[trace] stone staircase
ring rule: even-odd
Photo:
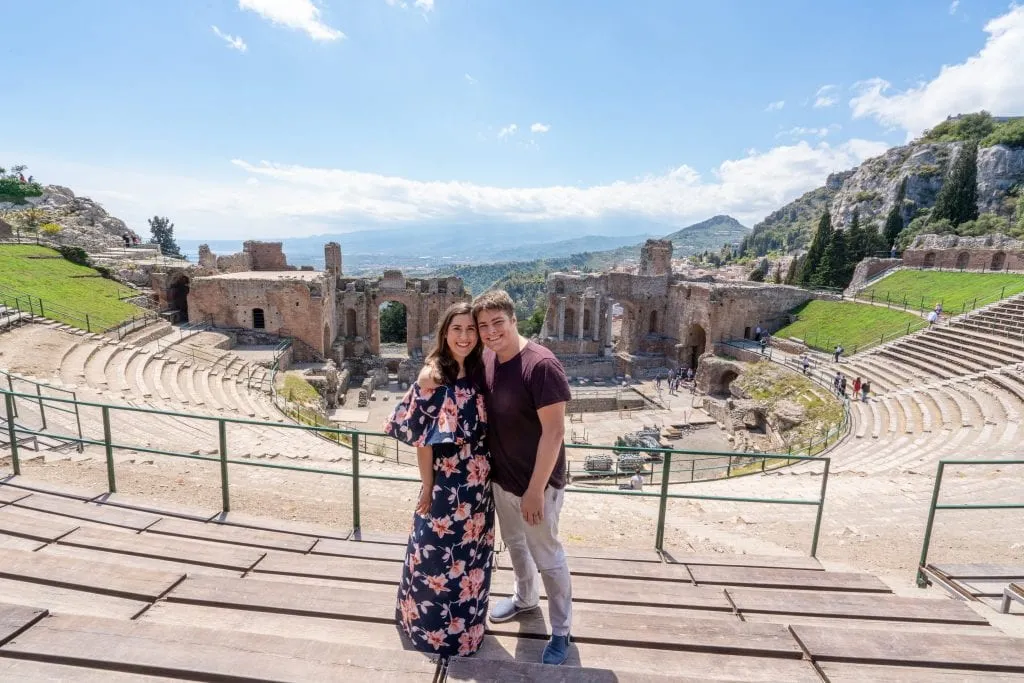
[[[31,321],[33,317],[29,314],[16,309],[10,308],[0,303],[0,332]]]
[[[852,438],[833,452],[834,468],[872,474],[891,470],[931,468],[942,457],[984,458],[994,453],[1022,452],[1019,429],[1024,407],[1024,339],[1016,330],[1024,330],[1024,297],[1018,296],[847,359],[838,366],[851,384],[855,377],[871,380],[873,393],[868,402],[853,401],[854,423]]]
[[[944,598],[899,597],[877,578],[866,573],[828,570],[813,558],[722,554],[706,556],[684,551],[567,547],[574,586],[574,644],[567,665],[556,668],[538,664],[547,628],[539,611],[505,624],[489,624],[481,649],[473,658],[446,660],[416,652],[394,627],[395,597],[405,551],[405,536],[384,535],[193,508],[170,509],[122,494],[52,488],[21,476],[0,481],[0,680],[148,681],[178,679],[215,681],[498,681],[583,683],[697,681],[1016,680],[1024,674],[1024,639],[1003,634],[966,603]],[[514,582],[501,553],[491,583],[492,600],[509,595]]]

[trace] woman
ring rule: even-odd
[[[862,386],[862,380],[858,375],[855,379],[853,386],[853,395],[855,399],[860,393]]]
[[[486,446],[486,416],[483,397],[479,390],[482,377],[481,346],[470,304],[457,302],[447,309],[437,329],[435,346],[425,361],[441,369],[445,383],[433,390],[424,390],[415,382],[384,426],[386,433],[416,448],[422,486],[414,517],[399,590],[396,620],[418,650],[443,656],[467,656],[475,653],[483,640],[488,603],[494,541],[494,510],[490,480],[490,456]]]

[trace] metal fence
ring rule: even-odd
[[[361,441],[366,437],[391,438],[382,433],[309,425],[273,423],[261,421],[190,414],[130,406],[87,402],[70,399],[51,398],[47,400],[80,407],[98,408],[101,412],[103,433],[102,438],[76,437],[79,444],[103,446],[105,455],[108,492],[117,492],[117,476],[114,454],[115,450],[129,450],[142,453],[218,463],[222,509],[226,512],[231,510],[230,481],[230,466],[245,466],[338,476],[351,480],[352,510],[352,529],[361,529],[360,504],[360,483],[365,480],[419,483],[419,478],[397,475],[360,472]],[[351,453],[349,470],[291,465],[229,457],[229,424],[258,426],[277,429],[296,430],[337,435],[339,441],[347,440]],[[668,500],[696,500],[812,507],[816,510],[810,546],[810,556],[816,556],[823,509],[829,476],[830,459],[788,455],[791,461],[807,460],[819,463],[823,466],[819,496],[815,498],[772,498],[708,495],[670,491],[669,482],[673,457],[690,455],[686,450],[659,449],[663,458],[661,484],[657,492],[610,489],[591,489],[571,486],[566,490],[572,495],[604,495],[634,497],[640,499],[657,499],[659,507],[654,543],[656,550],[664,549]],[[111,429],[111,415],[118,412],[153,414],[217,424],[216,457],[180,452],[114,441]],[[53,433],[44,429],[34,430],[18,425],[15,420],[15,400],[20,399],[35,399],[32,395],[0,388],[6,410],[12,467],[15,475],[21,474],[17,436],[21,434],[68,439],[72,435]],[[730,455],[775,460],[786,456],[752,453]],[[642,448],[585,446],[591,449],[645,452]]]
[[[940,492],[946,467],[1024,465],[1024,460],[1017,459],[1013,460],[939,460],[937,468],[922,547],[917,573],[917,587],[926,588],[930,582],[928,576],[928,557],[934,526],[935,517],[938,510],[1005,510],[1017,509],[1024,510],[1024,500],[1014,503],[939,503]]]

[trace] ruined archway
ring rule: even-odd
[[[923,268],[931,268],[935,266],[936,256],[935,252],[927,252],[924,257],[923,262]]]
[[[686,339],[681,355],[680,362],[695,370],[698,366],[700,357],[706,350],[707,337],[705,329],[700,325],[695,323],[690,326],[687,332]]]
[[[957,256],[956,267],[959,270],[964,270],[968,267],[970,258],[970,254],[967,252],[962,252]]]
[[[993,254],[991,262],[991,270],[1000,270],[1004,269],[1006,256],[1004,252],[1000,251]]]
[[[735,379],[739,376],[737,372],[731,369],[726,369],[717,376],[712,378],[709,387],[709,393],[713,395],[726,396],[730,395],[730,386]]]
[[[583,314],[583,331],[585,335],[592,333],[592,316],[590,308],[585,308]]]
[[[357,332],[356,313],[355,309],[350,308],[345,311],[345,323],[344,334],[348,337],[354,337],[358,336]]]
[[[172,311],[176,311],[177,322],[188,322],[189,318],[188,309],[188,296],[190,289],[190,280],[185,274],[179,273],[172,278],[168,291],[168,302]]]
[[[576,337],[576,314],[575,310],[571,308],[566,308],[564,316],[564,323],[563,334],[565,338],[572,338]]]
[[[378,342],[379,354],[383,357],[408,357],[408,311],[404,303],[393,300],[388,300],[380,304],[378,311]]]

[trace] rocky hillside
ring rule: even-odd
[[[40,223],[55,223],[61,226],[62,230],[55,238],[58,242],[79,246],[89,251],[102,251],[110,247],[123,244],[121,237],[124,233],[133,234],[123,221],[108,214],[100,204],[87,197],[78,197],[68,188],[56,185],[44,186],[44,191],[41,197],[30,202],[45,213],[45,217]],[[20,211],[28,207],[22,205],[0,204],[0,210],[14,212]]]
[[[823,211],[829,210],[833,227],[847,228],[855,210],[859,213],[861,225],[879,228],[900,197],[901,185],[906,190],[898,208],[905,226],[915,217],[933,206],[955,160],[968,139],[980,140],[977,158],[977,212],[994,214],[1012,223],[1020,217],[1015,215],[1016,195],[1024,189],[1024,117],[991,119],[993,132],[983,137],[958,127],[959,122],[983,117],[976,114],[945,121],[911,144],[892,148],[882,155],[868,160],[855,169],[829,176],[825,186],[812,191],[778,210],[756,225],[747,241],[745,253],[762,255],[771,250],[789,250],[805,248]]]

